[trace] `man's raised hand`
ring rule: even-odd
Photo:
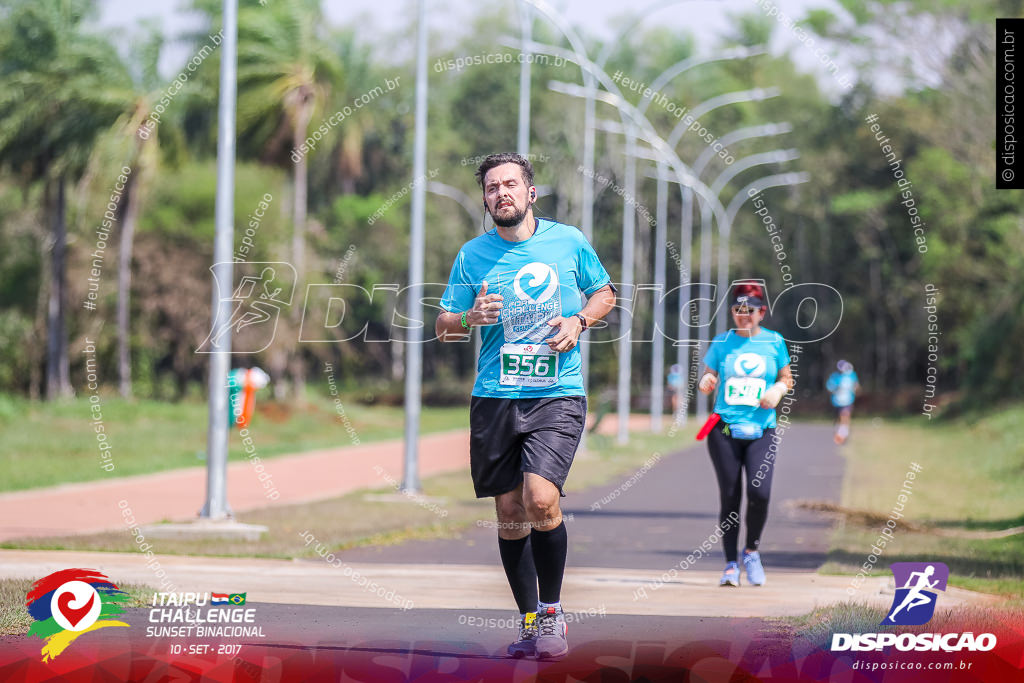
[[[473,307],[467,315],[467,320],[471,326],[490,325],[495,324],[498,322],[502,305],[503,297],[498,294],[487,294],[488,284],[485,280],[481,288],[474,301]]]

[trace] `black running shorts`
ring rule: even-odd
[[[523,472],[532,472],[555,484],[561,493],[584,429],[587,404],[585,396],[577,396],[524,399],[474,397],[471,402],[470,418],[471,430],[471,472],[477,498],[497,496],[514,490],[523,480]]]

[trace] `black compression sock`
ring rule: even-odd
[[[520,613],[532,612],[536,611],[538,597],[537,578],[531,546],[531,536],[528,535],[520,539],[512,540],[504,539],[499,536],[498,541],[499,551],[504,569]]]
[[[541,531],[535,528],[531,532],[530,537],[539,585],[539,596],[541,601],[545,603],[558,603],[560,599],[560,594],[567,554],[567,532],[563,521],[558,526],[549,531]]]

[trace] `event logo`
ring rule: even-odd
[[[232,354],[257,353],[267,349],[274,339],[281,310],[291,304],[297,278],[295,270],[290,264],[281,262],[238,262],[233,264],[233,271],[242,274],[230,297],[220,301],[217,310],[218,314],[225,303],[229,303],[231,312],[225,321],[217,318],[209,335],[197,349],[197,353],[212,353],[230,350]],[[216,281],[218,263],[210,268]]]
[[[497,290],[504,298],[501,314],[505,342],[540,343],[555,332],[548,322],[562,314],[560,283],[556,265],[532,262],[516,270],[497,275]]]
[[[937,594],[934,589],[945,591],[949,573],[948,567],[942,562],[901,562],[890,565],[897,586],[891,609],[880,625],[921,625],[929,621],[933,616],[937,599]]]
[[[990,651],[997,646],[997,636],[991,633],[975,634],[971,631],[960,633],[898,633],[894,632],[876,633],[832,633],[831,651],[880,652],[890,647],[902,652],[964,652]],[[888,614],[880,625],[923,625],[933,617],[937,596],[936,590],[945,591],[949,574],[948,566],[940,562],[901,562],[890,565],[897,586],[892,604]]]
[[[763,377],[766,372],[766,360],[761,356],[754,353],[745,353],[738,355],[734,364],[735,375],[742,376]]]
[[[557,273],[551,266],[538,262],[532,262],[519,270],[513,281],[513,287],[517,297],[535,304],[542,304],[552,297],[559,285]],[[528,286],[532,288],[542,287],[546,281],[548,285],[535,297],[524,290],[522,284],[522,279],[527,276],[531,276]]]
[[[43,661],[52,660],[64,651],[72,642],[85,633],[112,626],[129,627],[127,623],[102,618],[119,614],[124,610],[121,604],[129,597],[100,572],[90,569],[72,568],[53,573],[35,582],[26,597],[26,609],[35,621],[27,634],[43,639],[45,643],[41,651]]]

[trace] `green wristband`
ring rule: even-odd
[[[468,324],[467,317],[468,311],[461,313],[461,324],[464,330],[468,330],[472,327]]]

